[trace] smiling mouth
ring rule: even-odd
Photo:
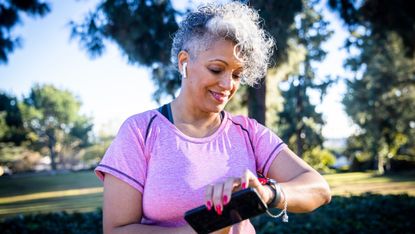
[[[226,95],[212,91],[210,91],[210,92],[215,100],[220,103],[224,103],[227,99],[227,95]]]

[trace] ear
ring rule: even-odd
[[[183,69],[183,67],[182,67],[184,63],[188,63],[189,61],[190,55],[185,51],[183,50],[179,52],[178,57],[178,67],[179,71],[182,71]]]

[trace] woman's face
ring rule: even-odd
[[[187,77],[183,87],[188,94],[195,106],[199,107],[201,111],[208,112],[221,112],[227,103],[233,96],[239,87],[240,83],[240,75],[242,71],[242,64],[234,55],[234,43],[226,40],[218,40],[211,45],[208,50],[200,51],[197,55],[186,61],[188,63],[187,68]]]

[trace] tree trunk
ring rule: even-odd
[[[378,132],[374,131],[372,132],[373,136],[372,144],[370,150],[373,161],[373,169],[377,170],[377,174],[381,175],[384,174],[384,159],[380,152],[378,151],[379,147],[379,145],[377,141],[379,139],[378,135],[379,136]]]
[[[384,174],[384,163],[385,165],[384,159],[384,155],[380,152],[381,142],[380,144],[382,137],[380,130],[379,132],[380,126],[380,120],[376,119],[373,119],[373,126],[374,126],[371,130],[372,137],[371,141],[371,145],[370,152],[373,159],[374,165],[373,170],[377,170],[377,174],[382,175]],[[372,113],[376,113],[376,109],[375,111],[373,108]]]
[[[49,144],[49,148],[48,146],[50,153],[51,163],[51,167],[52,171],[55,171],[57,169],[56,164],[56,156],[55,147],[54,147],[55,145],[53,140],[50,140]]]
[[[386,161],[385,164],[385,172],[388,173],[391,171],[391,159],[388,157],[386,157],[385,160]]]
[[[385,161],[384,163],[385,159],[384,161],[385,157],[383,155],[379,154],[378,155],[378,161],[377,170],[379,175],[383,175],[384,173],[384,167]]]
[[[298,86],[296,88],[296,106],[295,111],[297,124],[296,122],[297,129],[296,132],[297,148],[297,152],[296,152],[299,157],[302,158],[303,154],[303,140],[301,134],[302,136],[303,127],[302,118],[301,118],[303,110],[302,88],[301,85],[302,83],[300,82]]]
[[[265,79],[263,79],[261,84],[258,85],[258,87],[249,87],[248,90],[248,116],[251,118],[255,119],[261,124],[265,125],[266,117],[266,86]]]
[[[301,138],[301,134],[302,130],[301,128],[296,131],[296,140],[297,150],[296,154],[301,158],[302,158],[303,152],[303,143]]]
[[[53,129],[48,129],[46,132],[46,134],[48,138],[48,147],[50,152],[51,166],[52,171],[54,171],[57,169],[56,162],[56,154],[55,147],[56,143],[55,134]]]

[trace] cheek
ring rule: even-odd
[[[240,84],[239,80],[238,82],[235,82],[233,88],[232,87],[230,98],[232,98],[239,88]]]

